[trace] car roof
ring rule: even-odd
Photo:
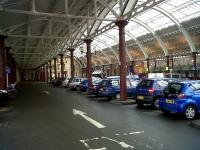
[[[180,83],[187,84],[194,83],[198,83],[196,82],[200,83],[200,80],[180,80],[172,83]]]

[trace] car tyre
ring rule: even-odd
[[[144,106],[144,103],[139,101],[136,102],[138,107],[140,108]]]
[[[115,99],[118,99],[119,101],[120,97],[120,93],[118,93],[115,95]]]
[[[184,111],[184,115],[185,119],[190,120],[194,119],[195,118],[197,111],[196,113],[196,108],[194,106],[190,105],[186,107]]]
[[[76,86],[75,90],[80,92],[80,87],[78,86]]]

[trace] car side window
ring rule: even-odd
[[[119,82],[117,80],[113,80],[111,81],[112,85],[117,86],[119,85]]]

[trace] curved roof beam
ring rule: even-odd
[[[138,39],[129,32],[126,30],[125,31],[125,32],[128,36],[134,40],[139,47],[143,54],[145,59],[149,58],[148,57],[148,55],[144,47]]]
[[[96,36],[96,40],[105,45],[112,51],[118,62],[119,64],[120,60],[119,62],[119,57],[113,48],[106,42],[100,39],[99,40]]]
[[[159,7],[155,6],[154,8],[151,8],[161,13],[165,16],[169,18],[169,19],[175,23],[184,36],[188,43],[191,50],[191,52],[196,52],[196,50],[194,42],[193,42],[191,37],[179,21],[172,15],[166,11],[162,9]]]
[[[145,28],[150,32],[151,32],[158,42],[163,51],[165,55],[165,56],[169,56],[169,53],[166,47],[158,34],[146,24],[143,22],[135,18],[132,18],[131,21],[133,21],[137,23]]]
[[[93,63],[93,65],[97,66],[97,62],[91,57],[92,59],[91,60]],[[87,63],[87,58],[85,57],[81,57],[86,60]]]
[[[102,64],[100,65],[104,65],[103,61],[100,59],[99,59],[97,55],[93,55],[93,58],[94,56],[97,60],[98,61]],[[99,65],[99,64],[98,63],[98,65]]]
[[[103,55],[104,55],[109,64],[111,64],[111,59],[106,55],[104,51],[100,50],[96,51],[99,52]],[[97,44],[93,44],[99,49],[101,49]]]
[[[101,3],[104,7],[108,8],[116,18],[116,19],[120,17],[114,9],[104,1],[102,0],[97,0],[97,2]]]
[[[78,26],[72,25],[74,26],[77,31],[78,29],[79,34],[80,32],[82,36],[83,34],[84,38],[88,38],[87,37],[79,28],[76,27]],[[111,63],[111,59],[106,55],[104,51],[100,51],[106,58],[109,63]],[[95,46],[99,48],[98,45],[95,44]]]
[[[114,1],[113,3],[113,1],[108,4],[102,0],[95,0],[105,7],[105,9],[104,9],[105,11],[101,11],[103,12],[99,15],[103,17],[101,18],[105,18],[108,13],[111,12],[112,12],[112,14],[116,17],[116,21],[118,17],[119,19],[119,16],[116,12],[112,7],[113,7],[118,3]],[[96,29],[101,25],[102,21],[101,21],[95,25],[96,27],[97,28],[93,29],[94,28],[94,24],[98,21],[94,21],[93,26],[90,30],[90,35],[93,30],[94,33]],[[82,32],[85,32],[87,29],[87,23],[85,23],[80,30],[82,30]],[[80,37],[79,33],[78,35],[77,33],[76,37]]]
[[[102,20],[96,20],[93,24],[92,29],[91,27],[90,33],[96,32],[94,31],[97,29],[98,29],[102,22]],[[110,9],[106,8],[105,7],[99,15],[99,17],[105,18],[110,11]],[[109,4],[110,7],[114,7],[117,3],[115,1],[111,1]]]
[[[111,36],[111,35],[107,33],[104,33],[102,34],[112,39],[117,43],[119,43],[119,40],[113,36]],[[126,45],[125,46],[125,50],[128,57],[130,61],[134,59],[133,58],[129,53]]]
[[[100,50],[100,51],[97,51],[102,53],[100,54],[103,54],[108,62],[111,63],[111,59],[105,54],[105,52]],[[79,33],[80,31],[82,35],[86,38],[85,34],[83,33],[82,32],[80,29]],[[95,44],[95,46],[99,48],[100,49],[100,47],[99,46]],[[101,60],[100,60],[101,62],[103,61]]]
[[[78,58],[74,57],[75,60],[79,63],[80,67],[84,67],[84,66]]]

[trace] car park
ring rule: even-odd
[[[136,92],[135,99],[138,106],[141,107],[145,104],[151,104],[152,106],[153,107],[158,109],[159,107],[159,99],[163,96],[163,92],[164,88],[169,84],[167,83],[174,81],[171,79],[166,79],[162,78],[160,79],[144,79],[138,84],[136,88]]]
[[[164,90],[164,94],[159,103],[160,109],[165,113],[174,113],[183,114],[186,119],[194,119],[197,114],[200,113],[200,81],[178,81],[180,82],[175,82],[169,83],[169,84]]]
[[[99,95],[102,97],[107,97],[109,99],[114,99],[112,98],[120,99],[120,78],[118,77],[114,77],[116,78],[110,78],[106,80],[102,83],[101,83],[99,91]],[[136,86],[139,82],[140,81],[132,78],[126,77],[127,92],[127,96],[133,98],[135,95],[135,90]]]

